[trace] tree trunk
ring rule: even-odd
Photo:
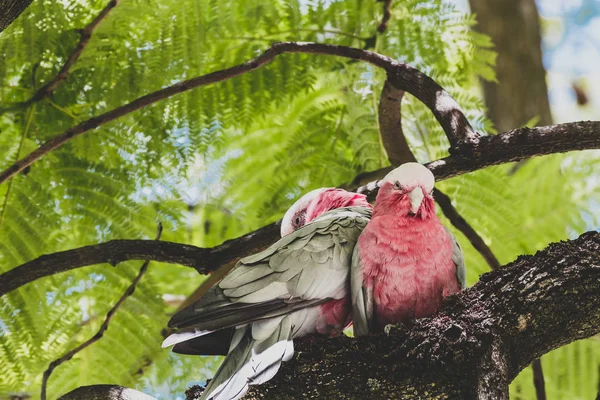
[[[476,14],[478,24],[476,29],[492,38],[498,55],[496,65],[498,82],[482,81],[484,94],[489,117],[499,132],[522,126],[533,117],[539,116],[540,120],[535,125],[548,125],[553,123],[547,93],[545,70],[542,63],[541,40],[539,17],[534,0],[469,0],[472,12]]]

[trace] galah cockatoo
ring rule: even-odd
[[[266,382],[274,376],[283,361],[289,360],[293,354],[293,339],[312,334],[338,336],[350,322],[351,307],[349,293],[349,276],[352,252],[359,235],[371,216],[371,207],[364,196],[337,189],[320,189],[304,196],[286,213],[281,228],[282,238],[266,250],[243,259],[214,287],[203,297],[177,314],[170,321],[168,326],[180,329],[164,341],[163,347],[174,345],[179,346],[193,340],[193,350],[206,349],[208,354],[216,354],[209,348],[223,341],[230,345],[227,355],[215,376],[206,387],[201,399],[232,400],[241,398],[250,385]],[[204,338],[208,339],[205,346],[201,343]],[[218,332],[230,332],[222,336]]]
[[[354,334],[359,336],[375,331],[381,331],[387,324],[393,324],[431,315],[438,309],[444,297],[457,292],[465,287],[465,266],[462,251],[454,236],[443,226],[436,215],[433,196],[434,176],[427,168],[417,163],[406,163],[390,172],[381,182],[371,220],[360,236],[353,254],[351,277]]]

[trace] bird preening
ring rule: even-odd
[[[459,244],[436,216],[432,193],[435,179],[428,169],[417,163],[406,163],[392,171],[379,183],[380,189],[373,209],[364,195],[333,188],[318,189],[304,195],[286,212],[281,225],[281,238],[266,250],[244,258],[219,282],[197,301],[174,315],[168,325],[179,330],[164,341],[163,347],[174,345],[174,351],[189,354],[227,356],[204,392],[201,399],[233,400],[242,398],[249,386],[266,382],[275,375],[284,361],[288,361],[294,354],[293,340],[308,335],[339,336],[348,325],[353,324],[355,336],[383,330],[387,324],[406,323],[413,319],[429,316],[438,309],[444,297],[462,290],[465,283],[465,264]]]

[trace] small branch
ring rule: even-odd
[[[116,385],[112,385],[98,384],[100,385],[82,386],[60,397],[58,400],[83,400],[81,399],[90,400],[156,400],[155,398],[133,389],[126,388]]]
[[[539,359],[534,360],[531,365],[533,370],[533,377],[537,400],[546,400],[545,381],[541,361],[541,359],[537,358]]]
[[[377,28],[378,33],[384,33],[387,29],[388,23],[391,17],[391,6],[392,0],[383,0],[383,16],[381,22]]]
[[[58,359],[50,363],[46,371],[44,372],[41,385],[41,400],[46,400],[47,381],[55,368],[71,359],[79,352],[101,339],[107,329],[112,318],[118,309],[125,301],[129,297],[134,293],[137,285],[147,270],[150,260],[146,260],[142,265],[137,275],[130,285],[112,308],[108,312],[104,320],[97,333],[89,339],[70,351],[68,352]],[[159,222],[157,235],[155,240],[159,241],[162,231],[162,224]]]
[[[438,189],[434,187],[434,197],[444,214],[452,224],[455,227],[465,235],[472,245],[484,258],[492,270],[502,267],[500,263],[484,240],[458,212],[452,204],[451,200],[448,196]]]
[[[19,266],[0,275],[0,296],[5,294],[26,284],[47,276],[85,266],[108,263],[114,266],[123,261],[132,260],[150,260],[178,264],[194,268],[201,274],[206,274],[217,269],[224,264],[236,261],[246,255],[255,253],[269,246],[279,235],[279,221],[259,229],[241,237],[227,241],[220,245],[212,248],[199,248],[194,246],[170,242],[147,240],[115,240],[95,245],[44,255]]]
[[[110,0],[104,9],[83,29],[79,31],[80,35],[80,39],[73,52],[66,61],[56,76],[37,91],[30,99],[25,102],[25,105],[42,100],[51,95],[62,82],[67,78],[72,67],[81,55],[89,41],[95,29],[108,15],[113,8],[117,5],[119,0]]]
[[[0,183],[4,182],[50,152],[59,148],[67,142],[80,135],[132,112],[169,97],[195,88],[226,80],[255,70],[267,64],[280,55],[286,53],[301,53],[329,55],[364,61],[387,71],[390,82],[397,88],[412,94],[428,107],[442,126],[453,148],[457,151],[463,148],[465,144],[476,143],[478,136],[473,130],[457,103],[445,90],[429,77],[416,69],[384,55],[352,47],[314,43],[292,42],[283,42],[274,44],[259,56],[242,64],[187,80],[143,96],[129,103],[78,124],[43,144],[34,151],[0,173]]]

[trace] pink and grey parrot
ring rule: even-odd
[[[375,331],[381,331],[387,324],[393,324],[431,315],[438,309],[444,297],[457,292],[465,287],[465,266],[462,251],[454,236],[443,226],[435,213],[435,206],[433,196],[434,176],[427,168],[417,163],[406,163],[390,172],[381,182],[371,220],[360,236],[354,250],[351,271],[351,282],[354,334],[360,336]]]
[[[232,400],[241,398],[250,385],[266,382],[274,376],[283,361],[289,360],[293,354],[293,339],[312,334],[338,336],[349,323],[351,311],[349,279],[352,252],[359,235],[371,216],[371,207],[364,196],[337,189],[319,189],[304,196],[286,213],[281,228],[282,238],[266,250],[243,259],[214,287],[203,298],[174,315],[168,326],[180,329],[164,341],[163,346],[180,345],[193,340],[193,350],[203,349],[201,341],[205,338],[207,354],[216,354],[210,346],[223,347],[223,341],[229,346],[227,355],[215,376],[206,387],[201,399]]]

